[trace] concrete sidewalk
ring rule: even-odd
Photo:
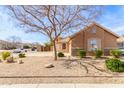
[[[13,84],[11,85],[0,85],[0,88],[124,88],[124,84]]]

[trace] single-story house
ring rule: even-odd
[[[64,38],[59,37],[56,42],[57,42],[57,48],[58,52],[62,52],[71,53],[69,54],[73,56],[77,55],[77,53],[78,49],[82,49],[86,51],[87,53],[87,55],[92,55],[93,52],[91,52],[97,49],[100,49],[104,51],[104,55],[108,55],[110,49],[116,49],[118,48],[117,44],[117,40],[120,36],[110,30],[99,24],[95,22],[91,24],[70,37]]]

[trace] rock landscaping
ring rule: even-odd
[[[6,60],[6,62],[11,63],[15,62],[14,61],[13,57],[7,57]]]
[[[23,64],[24,63],[21,58],[20,60],[19,58],[18,62],[19,64]]]
[[[70,63],[65,65],[70,68],[68,70],[64,65],[66,61],[67,63],[68,58],[61,59],[61,58],[56,61],[53,60],[53,57],[38,57],[34,56],[32,57],[27,57],[23,59],[24,64],[22,65],[20,65],[18,64],[23,61],[21,59],[17,62],[13,64],[5,64],[1,63],[0,65],[0,69],[1,73],[0,72],[0,77],[25,77],[27,76],[32,78],[28,78],[22,79],[24,78],[18,78],[19,80],[14,79],[16,78],[10,79],[11,78],[5,79],[0,79],[0,83],[12,82],[17,83],[26,83],[28,79],[29,80],[28,83],[36,82],[34,81],[34,77],[42,77],[43,80],[40,81],[36,81],[38,82],[43,82],[44,78],[43,79],[44,75],[46,78],[48,77],[52,77],[49,79],[46,79],[48,80],[44,82],[47,83],[48,83],[52,81],[54,84],[56,81],[57,80],[53,77],[60,77],[63,79],[61,80],[60,79],[56,82],[66,82],[64,83],[71,82],[69,83],[74,82],[76,83],[77,81],[76,81],[72,78],[71,77],[78,77],[78,79],[75,79],[79,82],[99,82],[107,82],[105,83],[116,82],[113,80],[112,82],[110,77],[109,79],[110,79],[109,81],[107,77],[124,76],[124,73],[120,73],[116,74],[114,73],[110,73],[106,67],[105,66],[105,60],[107,59],[102,59],[102,62],[98,62],[98,59],[97,61],[92,59],[82,59],[70,58],[70,59],[68,62]],[[122,81],[119,77],[119,82],[124,82],[124,80]],[[70,78],[65,79],[67,78],[64,78],[69,76]],[[39,78],[35,78],[37,80],[41,79]],[[93,78],[87,78],[88,77],[92,77]],[[98,77],[98,79],[95,78],[94,77]],[[83,78],[84,76],[85,78]],[[51,68],[53,69],[50,69]]]
[[[45,64],[45,68],[53,68],[55,66],[51,63],[49,64]]]

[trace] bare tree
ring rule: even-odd
[[[67,36],[71,34],[72,32],[80,30],[82,28],[90,23],[94,21],[94,19],[98,17],[101,12],[102,7],[100,6],[77,6],[79,5],[71,6],[61,6],[53,5],[37,6],[33,6],[29,5],[31,6],[7,6],[10,11],[11,9],[11,15],[16,18],[21,25],[23,25],[23,26],[27,32],[38,32],[48,37],[51,43],[52,41],[54,48],[54,52],[55,58],[53,59],[57,60],[57,56],[56,41],[59,36],[67,35],[65,36]]]
[[[9,43],[9,47],[13,49],[16,48],[21,47],[21,38],[16,36],[11,36],[8,38],[7,39],[10,44]]]

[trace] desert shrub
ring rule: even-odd
[[[7,57],[10,57],[11,53],[9,52],[2,52],[2,56],[3,60],[6,60]]]
[[[122,56],[122,51],[118,49],[114,49],[110,50],[110,55],[111,55],[115,58],[120,58],[121,54]]]
[[[60,52],[58,53],[58,57],[64,57],[64,53]]]
[[[107,68],[113,72],[124,72],[124,62],[120,61],[122,60],[115,58],[113,59],[107,59],[105,62]]]
[[[103,51],[101,50],[96,50],[95,53],[95,58],[99,58],[103,55]]]
[[[20,53],[18,56],[20,57],[18,58],[22,58],[26,57],[24,53]]]
[[[78,50],[78,54],[80,58],[82,58],[86,57],[86,51],[84,50]]]

